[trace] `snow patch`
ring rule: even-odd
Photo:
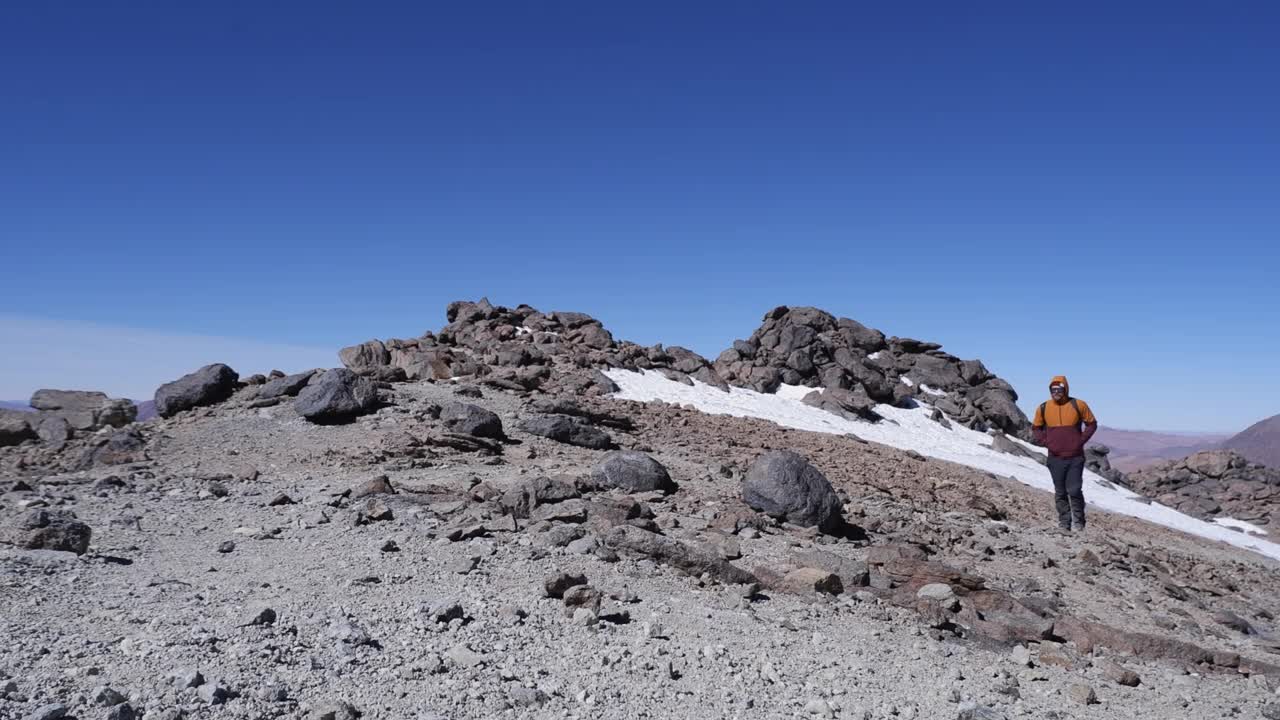
[[[851,434],[864,439],[964,465],[1012,479],[1041,490],[1052,492],[1052,483],[1046,468],[1034,459],[994,451],[991,436],[954,424],[948,429],[930,419],[932,408],[923,404],[909,410],[883,404],[875,406],[875,412],[892,423],[849,420],[802,403],[800,399],[814,388],[784,385],[773,395],[733,386],[728,393],[694,379],[693,387],[672,381],[655,371],[636,372],[614,369],[604,373],[621,388],[615,398],[645,402],[659,400],[680,405],[690,405],[705,413],[764,419],[786,427],[840,435]],[[1084,475],[1086,500],[1091,507],[1134,517],[1208,539],[1217,540],[1280,560],[1280,545],[1243,534],[1223,525],[1202,521],[1145,499],[1087,470]],[[1033,452],[1043,454],[1043,449],[1012,437],[1008,438]]]
[[[920,383],[920,389],[927,394],[935,396],[945,396],[948,394],[944,391],[940,390],[931,387],[924,383]]]
[[[1251,534],[1264,535],[1268,534],[1266,530],[1249,522],[1229,517],[1218,517],[1213,520],[1214,523],[1225,527],[1237,529]]]

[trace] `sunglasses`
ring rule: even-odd
[[[1065,392],[1065,388],[1059,386],[1055,386],[1050,388],[1050,393],[1058,393]]]

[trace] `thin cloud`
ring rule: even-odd
[[[116,397],[149,399],[157,386],[212,362],[226,363],[244,375],[276,369],[291,372],[317,367],[333,367],[337,362],[336,348],[318,348],[237,338],[176,333],[0,313],[0,343],[6,350],[0,354],[0,399],[24,400],[39,388],[99,390]]]

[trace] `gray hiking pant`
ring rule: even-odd
[[[1060,458],[1049,456],[1046,461],[1053,480],[1055,495],[1055,502],[1059,524],[1063,529],[1081,528],[1085,527],[1085,504],[1082,491],[1083,473],[1085,462],[1084,457]]]

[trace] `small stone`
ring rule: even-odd
[[[356,499],[363,498],[371,495],[384,494],[395,494],[396,492],[387,475],[381,475],[351,488],[350,499]]]
[[[100,706],[107,707],[113,706],[125,702],[127,698],[113,689],[106,686],[99,686],[93,690],[92,696],[94,703]]]
[[[236,547],[235,543],[232,541],[223,541],[218,547],[218,552],[223,554],[230,553],[234,551]]]
[[[1068,694],[1071,699],[1078,704],[1087,705],[1093,704],[1097,702],[1096,694],[1091,686],[1083,684],[1074,684],[1068,689]]]
[[[219,705],[224,703],[230,698],[231,694],[225,687],[214,681],[210,681],[200,686],[197,690],[198,697],[208,705]]]
[[[1110,680],[1120,685],[1130,687],[1135,687],[1139,685],[1141,681],[1140,677],[1134,672],[1114,662],[1104,661],[1102,664],[1102,669],[1105,677]]]
[[[108,712],[106,716],[106,720],[135,720],[138,716],[133,707],[128,702],[123,702],[112,707]]]
[[[566,550],[570,553],[583,555],[590,554],[597,548],[597,542],[594,537],[583,537],[571,542],[566,546]]]
[[[197,687],[205,683],[205,678],[199,670],[194,668],[189,668],[178,672],[175,678],[175,684],[181,689]]]
[[[320,525],[327,524],[331,521],[329,515],[322,510],[316,510],[313,512],[309,513],[302,518],[302,524],[307,527],[317,527]]]
[[[1280,720],[1280,704],[1276,703],[1271,703],[1261,707],[1260,714],[1267,720]]]
[[[814,568],[799,568],[786,573],[781,582],[782,587],[791,592],[803,594],[815,592],[834,595],[840,594],[843,590],[843,586],[839,577],[831,573]]]
[[[544,596],[554,598],[562,598],[566,590],[575,586],[588,584],[585,575],[575,574],[570,574],[561,572],[548,577],[544,581]]]
[[[335,701],[318,706],[312,713],[313,720],[358,720],[360,713],[352,705],[344,701]]]
[[[375,499],[367,502],[357,513],[357,524],[363,524],[363,522],[390,521],[394,519],[393,510],[380,500]]]
[[[246,625],[269,625],[275,623],[278,615],[274,609],[267,607],[262,607],[252,611],[249,619]]]
[[[489,529],[483,524],[474,524],[453,527],[441,532],[441,536],[452,542],[457,542],[482,537],[487,537],[490,533]]]
[[[987,706],[979,705],[973,701],[965,701],[959,705],[957,720],[1006,720],[1006,716],[993,708]]]
[[[50,704],[41,707],[26,716],[23,720],[59,720],[67,715],[68,708],[62,704]]]
[[[475,652],[463,645],[455,645],[445,655],[458,666],[469,668],[483,664],[487,662],[487,657],[480,653]]]
[[[523,623],[524,619],[528,617],[527,611],[520,607],[512,605],[506,605],[501,608],[499,612],[499,616],[509,623],[514,625]]]
[[[811,699],[805,705],[804,709],[806,713],[819,716],[825,718],[834,718],[835,714],[833,709],[827,701],[820,699]]]
[[[1029,649],[1024,645],[1018,645],[1013,648],[1011,655],[1012,660],[1018,667],[1029,667],[1031,664],[1031,657]]]
[[[279,493],[268,502],[268,506],[274,507],[279,506],[295,504],[295,501],[288,495],[284,493]]]
[[[461,620],[465,619],[465,613],[461,604],[455,600],[444,600],[433,603],[426,608],[426,613],[435,623],[447,623],[456,619]]]
[[[665,637],[665,629],[661,623],[654,621],[647,621],[641,624],[641,636],[646,639],[652,639]]]
[[[598,616],[596,612],[584,607],[580,607],[574,611],[572,619],[573,624],[583,626],[594,626],[598,621]]]
[[[955,597],[954,591],[950,585],[945,583],[932,583],[922,586],[917,592],[917,598],[932,600],[942,603],[953,601]]]
[[[477,568],[481,559],[478,555],[472,555],[454,559],[446,564],[446,569],[451,572],[459,574],[468,574]]]
[[[380,548],[381,552],[399,552],[400,548],[395,539],[389,538],[382,543]]]
[[[598,615],[603,597],[601,592],[587,585],[577,585],[566,590],[563,595],[563,603],[566,608],[588,608]]]
[[[531,707],[541,705],[548,701],[548,696],[543,692],[535,688],[530,688],[518,687],[511,690],[508,695],[513,705],[517,707]]]

